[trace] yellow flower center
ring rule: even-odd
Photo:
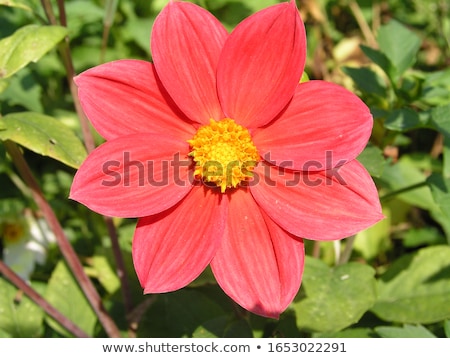
[[[5,241],[5,242],[12,243],[17,242],[23,237],[25,233],[25,230],[22,224],[18,222],[7,222],[9,223],[4,223],[4,224],[1,231],[1,237],[2,235]]]
[[[252,172],[259,159],[259,155],[248,130],[242,126],[235,123],[233,119],[226,118],[218,121],[211,119],[209,125],[205,125],[200,127],[194,137],[188,141],[192,149],[189,155],[192,156],[195,163],[195,170],[194,175],[206,182],[213,183],[219,187],[223,194],[227,188],[235,188],[243,181],[250,179],[252,176]]]

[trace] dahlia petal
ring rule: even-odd
[[[306,38],[304,25],[293,1],[272,6],[258,12],[241,22],[229,36],[224,46],[219,62],[217,74],[218,91],[221,104],[226,116],[235,119],[239,124],[252,128],[256,128],[270,122],[286,106],[293,95],[304,68],[306,52]]]
[[[216,87],[216,69],[222,47],[228,34],[222,24],[207,11],[196,5],[186,2],[169,2],[156,19],[153,28],[151,43],[152,55],[159,77],[170,95],[183,112],[192,120],[206,125],[212,117],[217,120],[223,118],[221,107],[218,99]]]
[[[133,240],[132,249],[133,261],[138,278],[145,293],[161,293],[177,290],[187,285],[192,281],[206,268],[221,242],[226,222],[227,212],[227,198],[204,187],[194,186],[190,193],[179,204],[164,212],[151,216],[139,219]]]
[[[86,71],[77,76],[74,80],[78,88],[78,93],[83,110],[97,131],[107,140],[134,133],[169,133],[185,140],[189,139],[195,131],[187,119],[174,104],[157,79],[156,73],[152,64],[148,62],[137,60],[119,60],[100,65]]]
[[[304,254],[302,241],[295,239],[276,225],[261,212],[248,190],[238,190],[232,194],[229,205],[228,222],[221,245],[211,262],[211,267],[218,283],[222,288],[233,300],[246,309],[259,315],[276,318],[292,300],[300,285]]]
[[[179,202],[191,189],[192,181],[189,177],[189,168],[190,162],[187,158],[188,146],[186,142],[166,135],[157,134],[133,134],[106,142],[94,150],[83,163],[75,175],[70,194],[70,198],[83,204],[92,210],[107,216],[128,217],[141,217],[155,214],[167,209]]]
[[[263,216],[271,237],[274,251],[277,261],[280,279],[280,312],[284,311],[293,300],[299,290],[303,273],[305,255],[304,248],[304,244],[302,239],[296,237],[284,230],[262,211]]]
[[[264,163],[255,168],[254,179],[250,184],[251,193],[259,205],[271,219],[287,231],[298,237],[317,240],[328,240],[341,239],[353,235],[383,219],[377,190],[369,174],[356,159],[340,167],[325,172],[295,172],[268,165]]]
[[[278,118],[267,126],[253,131],[253,139],[255,144],[263,157],[268,161],[282,167],[305,171],[320,171],[334,168],[354,159],[364,148],[370,137],[373,123],[372,116],[368,108],[356,95],[337,85],[322,81],[310,81],[298,85],[294,96],[287,108]]]

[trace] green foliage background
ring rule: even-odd
[[[339,242],[307,243],[307,258],[302,286],[295,300],[278,321],[251,315],[232,303],[216,284],[208,270],[187,288],[168,294],[144,296],[135,275],[131,259],[131,241],[136,221],[116,219],[110,222],[67,198],[75,170],[86,156],[82,131],[67,78],[71,65],[75,74],[109,60],[129,58],[150,60],[149,39],[154,19],[167,0],[65,0],[65,14],[55,2],[32,0],[0,0],[0,232],[3,257],[15,245],[16,272],[32,264],[24,278],[40,296],[91,337],[111,336],[111,332],[83,294],[77,276],[64,261],[62,248],[54,240],[45,241],[46,261],[30,255],[26,243],[33,240],[31,226],[23,221],[24,213],[39,221],[43,214],[41,205],[34,200],[26,181],[13,164],[14,149],[20,148],[46,200],[53,210],[85,273],[89,276],[108,315],[123,337],[450,337],[450,5],[446,0],[425,1],[305,0],[297,2],[307,29],[308,53],[306,72],[311,79],[323,79],[341,84],[358,94],[370,107],[374,117],[374,128],[370,142],[359,158],[372,175],[378,187],[386,219],[368,230]],[[3,268],[0,280],[0,337],[71,337],[75,335],[14,286]],[[273,0],[199,0],[194,2],[208,9],[230,30],[240,21],[256,11],[280,1]],[[117,251],[110,239],[112,225],[117,232],[123,265],[118,264]],[[53,234],[45,224],[40,230],[47,239]],[[42,4],[50,4],[54,19],[45,12]],[[97,146],[103,140],[95,134]],[[123,266],[125,279],[118,275]]]

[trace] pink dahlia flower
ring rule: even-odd
[[[371,134],[372,117],[366,105],[353,94],[336,85],[321,81],[299,82],[305,65],[306,41],[304,25],[293,1],[269,7],[242,21],[231,34],[207,11],[191,3],[172,1],[161,11],[154,24],[151,41],[153,63],[135,60],[122,60],[104,64],[84,72],[75,79],[84,111],[106,142],[91,153],[75,175],[70,196],[95,211],[110,216],[139,218],[133,241],[133,259],[136,272],[145,293],[161,293],[179,289],[190,284],[209,264],[219,285],[238,304],[256,314],[276,318],[291,303],[301,284],[304,261],[303,239],[328,240],[346,238],[383,219],[377,190],[369,174],[355,158],[363,150]]]

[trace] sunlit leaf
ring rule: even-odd
[[[97,319],[95,314],[80,288],[64,262],[60,261],[54,270],[48,283],[47,289],[44,297],[59,311],[68,318],[72,320],[76,325],[90,335],[93,334]],[[47,322],[51,327],[64,336],[71,336],[68,332],[54,320],[48,317]]]
[[[387,184],[388,188],[394,191],[417,185],[426,181],[426,176],[419,166],[418,160],[412,156],[404,155],[398,162],[392,165],[387,165],[384,170],[381,179]],[[425,185],[399,194],[396,196],[406,202],[417,207],[429,210],[435,210],[437,206],[431,194],[429,187]]]
[[[374,277],[375,271],[370,266],[357,263],[351,263],[331,268],[321,261],[307,256],[302,285],[307,297],[293,303],[293,307],[297,316],[297,324],[300,329],[322,332],[334,332],[345,328],[358,321],[364,313],[372,307],[376,299],[376,282]]]
[[[357,234],[354,243],[354,248],[364,259],[369,260],[375,259],[379,255],[387,251],[391,247],[390,234],[391,223],[390,216],[390,210],[387,208],[383,208],[383,213],[386,217],[385,219],[370,227],[362,231]]]
[[[403,239],[403,245],[406,247],[418,247],[428,245],[432,245],[441,244],[445,243],[445,239],[436,227],[432,226],[427,226],[422,228],[413,228],[409,230],[404,234]]]
[[[0,277],[0,331],[2,331],[6,334],[16,338],[21,337],[25,338],[38,337],[42,334],[42,323],[44,315],[42,309],[33,302],[26,296],[4,279]]]
[[[445,334],[447,338],[450,338],[450,320],[446,320],[444,323],[444,328]]]
[[[421,40],[415,33],[411,31],[399,22],[395,20],[391,20],[390,22],[379,29],[377,41],[378,39],[379,48],[390,61],[396,70],[397,77],[399,77],[410,67],[416,62],[416,56],[421,44]]]
[[[380,337],[385,338],[437,338],[434,334],[427,329],[421,325],[409,325],[407,324],[402,327],[382,326],[376,327],[374,330]]]
[[[441,175],[437,173],[433,173],[427,178],[427,182],[429,185],[433,196],[438,206],[441,208],[442,212],[450,216],[450,179],[446,179]]]
[[[19,8],[25,10],[32,12],[32,9],[22,1],[16,0],[0,0],[0,5]]]
[[[55,26],[47,26],[29,25],[21,28],[12,35],[4,39],[0,40],[0,78],[6,78],[12,75],[31,62],[36,62],[45,54],[53,48],[67,35],[67,31],[65,27]]]
[[[373,330],[369,328],[350,328],[338,332],[332,333],[324,333],[316,334],[315,333],[314,338],[372,338],[377,335],[373,332]]]
[[[76,135],[66,126],[61,122],[51,117],[42,114],[30,112],[22,112],[20,113],[13,113],[0,118],[0,123],[5,129],[0,130],[0,140],[11,140],[39,154],[51,157],[69,166],[77,168],[87,155],[84,147]]]
[[[88,260],[90,265],[88,272],[91,276],[96,278],[110,295],[115,292],[120,288],[120,282],[118,277],[109,264],[107,260],[104,256],[94,256]]]
[[[5,81],[8,85],[3,92],[0,92],[0,101],[2,101],[10,106],[20,106],[25,108],[30,111],[41,112],[43,111],[43,107],[41,103],[42,88],[34,79],[29,68],[25,68],[14,76]]]
[[[450,248],[447,244],[425,248],[407,256],[403,256],[391,265],[378,281],[378,299],[372,311],[383,320],[404,323],[420,323],[424,324],[437,322],[450,317],[450,261]]]
[[[450,104],[449,104],[445,106],[434,107],[431,113],[431,120],[436,129],[443,133],[445,136],[450,138]]]

